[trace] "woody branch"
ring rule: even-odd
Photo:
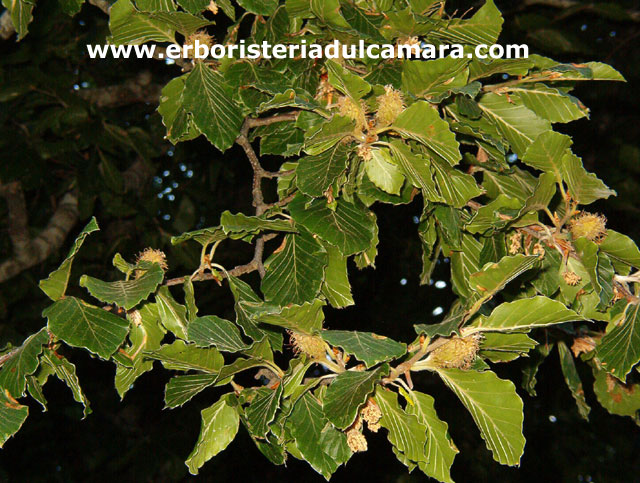
[[[29,233],[27,209],[23,190],[20,182],[16,181],[5,184],[0,184],[0,196],[5,199],[8,213],[8,232],[13,248],[12,256],[0,264],[0,283],[4,282],[24,271],[44,261],[50,254],[61,246],[78,219],[78,201],[77,194],[72,191],[65,194],[56,208],[47,225],[36,237],[32,238]]]
[[[292,195],[274,203],[265,203],[262,188],[262,180],[266,178],[270,179],[275,178],[291,173],[291,171],[270,172],[263,168],[257,155],[249,140],[249,132],[251,128],[268,125],[280,122],[293,121],[298,117],[298,111],[294,111],[261,118],[246,118],[237,137],[236,142],[244,151],[251,165],[253,171],[252,190],[253,205],[257,216],[261,215],[272,206],[283,206],[292,200]],[[266,241],[275,238],[276,234],[266,234],[259,237],[256,241],[253,258],[250,262],[235,267],[229,271],[229,275],[236,276],[252,272],[257,270],[262,278],[265,274],[263,262],[264,246]],[[214,280],[218,278],[217,274],[207,273],[199,273],[190,278],[194,281]],[[170,286],[184,283],[186,277],[179,277],[166,281],[165,285]]]

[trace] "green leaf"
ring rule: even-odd
[[[92,412],[89,402],[81,388],[76,372],[75,365],[70,362],[65,358],[55,353],[49,349],[45,349],[41,359],[43,364],[49,365],[53,370],[57,378],[64,382],[72,392],[75,401],[84,405],[84,418]]]
[[[242,328],[244,334],[258,342],[268,336],[271,345],[274,350],[280,350],[282,343],[282,335],[279,331],[277,332],[260,327],[252,318],[252,311],[247,309],[244,305],[244,303],[255,306],[262,304],[263,302],[255,293],[250,286],[243,281],[236,277],[230,276],[227,278],[235,300],[236,323]]]
[[[436,189],[432,165],[429,159],[412,151],[410,147],[398,140],[394,140],[391,144],[391,151],[396,162],[403,170],[409,181],[416,187],[421,189],[424,198],[430,201],[437,202],[445,201]]]
[[[442,322],[435,324],[415,324],[414,327],[415,332],[419,335],[424,334],[431,338],[435,337],[437,335],[447,337],[454,333],[459,334],[459,326],[461,325],[466,312],[460,302],[456,300]]]
[[[38,357],[41,353],[43,349],[43,345],[47,343],[50,338],[45,327],[26,339],[21,346],[12,350],[8,353],[0,371],[0,388],[6,390],[14,398],[18,398],[24,396],[27,381],[27,377],[35,372],[39,364]]]
[[[157,20],[145,13],[137,11],[133,4],[130,0],[119,0],[111,6],[109,24],[112,35],[109,42],[118,45],[137,45],[153,41],[175,43],[175,38],[174,31],[166,23],[161,20]]]
[[[527,200],[534,192],[536,184],[536,178],[527,171],[522,170],[516,167],[512,167],[510,174],[505,174],[495,173],[491,171],[485,170],[483,174],[483,186],[486,190],[489,197],[495,198],[501,194],[505,195],[511,198],[515,198],[523,202]]]
[[[523,333],[510,333],[484,332],[480,345],[481,351],[504,352],[513,352],[519,354],[525,354],[532,349],[537,346],[538,342]]]
[[[314,299],[320,290],[327,259],[324,249],[307,230],[300,230],[300,234],[290,234],[285,236],[282,249],[268,258],[265,263],[266,274],[262,281],[261,289],[265,296],[266,300],[280,305],[295,304],[301,304]]]
[[[504,257],[499,262],[489,264],[480,271],[470,275],[469,283],[471,288],[485,297],[490,296],[502,289],[505,285],[518,276],[533,267],[539,256],[530,256],[519,254],[517,255]]]
[[[322,288],[322,293],[333,307],[338,308],[343,308],[355,304],[351,293],[351,289],[348,277],[347,262],[347,258],[341,253],[339,249],[327,243],[324,247],[328,255],[328,264],[325,271],[325,279]]]
[[[444,199],[445,203],[456,208],[462,208],[473,198],[483,195],[485,191],[478,186],[473,176],[464,173],[435,158],[432,162],[435,172],[435,177],[439,191]]]
[[[182,305],[177,303],[171,294],[168,287],[162,286],[155,295],[156,302],[158,307],[158,312],[162,325],[178,337],[183,339],[187,339],[187,328],[188,324],[186,308]]]
[[[529,146],[522,160],[525,164],[545,172],[553,173],[558,182],[562,181],[564,168],[564,155],[572,144],[571,137],[553,131],[549,131],[542,134]]]
[[[225,449],[235,437],[237,433],[239,425],[239,416],[237,411],[227,403],[224,397],[208,408],[202,410],[201,415],[202,420],[200,434],[197,443],[185,463],[188,467],[190,473],[196,475],[204,463]]]
[[[47,401],[43,393],[42,386],[37,377],[32,375],[33,376],[27,376],[27,388],[29,395],[37,401],[42,407],[42,412],[47,412]]]
[[[403,61],[402,82],[403,90],[408,92],[418,97],[422,97],[429,99],[440,95],[452,89],[457,88],[464,87],[467,83],[469,73],[466,67],[469,62],[467,58],[459,59],[451,57],[446,57],[425,62],[417,60],[407,60]]]
[[[85,275],[82,276],[79,283],[81,287],[85,287],[96,299],[106,303],[115,304],[128,310],[133,308],[155,291],[164,278],[164,273],[159,264],[153,263],[143,274],[134,280],[107,282]]]
[[[594,367],[593,371],[595,379],[593,389],[599,403],[608,411],[612,414],[632,417],[637,425],[640,419],[638,413],[640,410],[640,387],[638,384],[628,385],[623,384],[605,371],[598,370]]]
[[[249,346],[243,342],[240,332],[236,325],[231,322],[216,316],[205,316],[197,318],[190,323],[187,332],[188,339],[200,347],[204,347],[215,346],[219,351],[236,352],[246,350]]]
[[[403,410],[398,403],[397,397],[397,393],[379,387],[376,391],[375,400],[381,410],[382,416],[380,420],[380,425],[388,430],[388,438],[391,444],[406,458],[412,462],[416,463],[420,462],[427,463],[427,455],[425,450],[428,434],[428,430],[425,424],[419,420],[418,416],[409,413]],[[407,464],[407,462],[399,458],[402,463]]]
[[[156,350],[144,352],[145,356],[155,360],[159,360],[166,369],[184,371],[195,370],[211,374],[217,374],[223,366],[224,362],[223,357],[217,349],[213,348],[199,348],[192,344],[187,344],[181,340],[176,340],[172,344],[164,345]]]
[[[294,220],[324,240],[339,248],[344,255],[351,255],[366,250],[370,245],[374,237],[375,226],[376,222],[374,214],[360,205],[349,202],[343,199],[337,201],[337,209],[333,210],[327,206],[326,200],[322,199],[311,200],[305,196],[299,195],[289,203],[290,213]]]
[[[344,30],[345,29],[350,30],[350,26],[342,16],[340,10],[340,5],[339,0],[310,0],[310,10],[321,22],[326,24],[331,27]]]
[[[581,65],[585,66],[577,70],[572,65],[570,69],[562,69],[568,65],[564,64],[560,64],[552,69],[552,71],[560,72],[564,73],[560,79],[565,80],[579,81],[590,80],[621,81],[625,81],[624,77],[612,67],[606,64],[598,62],[588,62]]]
[[[501,134],[506,138],[514,152],[522,159],[530,144],[534,142],[538,136],[547,131],[551,131],[551,125],[549,121],[540,118],[532,111],[527,108],[522,104],[512,103],[505,96],[489,93],[482,96],[478,105],[482,110],[486,118],[495,125]]]
[[[450,206],[444,205],[437,205],[433,212],[433,217],[429,216],[425,221],[428,225],[434,223],[437,228],[435,236],[439,235],[443,243],[453,250],[461,250],[462,234],[462,223],[460,217],[460,211]],[[427,235],[431,229],[427,228]],[[433,232],[430,236],[434,236]],[[422,231],[420,232],[422,238]]]
[[[406,344],[398,342],[392,339],[369,332],[334,330],[326,330],[321,333],[322,338],[331,345],[341,347],[345,352],[354,356],[358,359],[364,362],[366,367],[369,368],[381,362],[389,361],[400,357],[407,353],[407,349]]]
[[[122,344],[129,330],[129,322],[103,309],[87,304],[81,300],[74,297],[67,297],[57,301],[43,311],[42,315],[48,319],[49,330],[58,338],[75,347],[83,347],[105,359],[109,358]]]
[[[165,329],[160,325],[158,313],[156,304],[146,304],[139,310],[127,315],[132,322],[129,336],[131,346],[116,353],[113,358],[118,364],[116,365],[115,386],[121,398],[123,398],[137,378],[153,368],[153,362],[143,357],[143,351],[154,350],[158,349],[166,333]],[[136,312],[140,315],[139,320],[134,319]]]
[[[479,263],[483,266],[488,263],[493,262],[497,262],[507,255],[507,250],[505,240],[503,236],[499,235],[497,236],[485,238],[480,256]]]
[[[490,45],[496,43],[502,28],[503,20],[501,13],[495,5],[493,0],[486,0],[484,4],[471,18],[466,20],[460,19],[453,19],[445,23],[445,25],[442,29],[431,33],[430,36],[440,40],[444,43],[457,43],[475,46],[482,44]]]
[[[612,195],[615,196],[616,192],[607,187],[602,181],[593,174],[586,171],[583,166],[580,158],[570,153],[566,153],[563,159],[563,175],[569,189],[569,193],[572,198],[584,205],[590,204],[600,199],[605,199]]]
[[[332,60],[328,60],[325,64],[328,72],[328,82],[339,91],[357,101],[367,94],[371,89],[371,85],[365,80],[362,77],[350,72],[339,64]]]
[[[487,236],[492,236],[496,231],[501,230],[511,223],[513,223],[512,218],[518,214],[522,207],[522,202],[514,198],[511,198],[504,194],[500,194],[492,201],[481,207],[474,213],[472,219],[466,224],[465,230],[471,233],[478,233]],[[524,226],[534,223],[537,219],[536,215],[532,215],[529,219],[523,218],[515,222]],[[507,217],[501,216],[506,214]]]
[[[195,299],[195,293],[193,283],[190,277],[186,277],[184,282],[183,287],[185,294],[185,302],[187,310],[187,320],[190,322],[194,320],[197,316],[198,310]]]
[[[626,309],[624,319],[619,325],[616,325],[604,335],[597,346],[596,353],[606,371],[614,376],[624,383],[627,375],[631,370],[640,360],[640,304],[629,304]]]
[[[268,16],[272,15],[275,11],[278,5],[278,0],[238,0],[238,4],[243,8],[249,12],[259,15],[263,15]]]
[[[529,353],[529,358],[525,360],[525,365],[522,370],[522,386],[531,396],[535,397],[536,395],[535,387],[537,383],[536,375],[540,366],[549,354],[553,347],[553,343],[551,344],[541,344],[536,347],[537,348]]]
[[[554,174],[546,172],[540,175],[535,189],[533,193],[526,201],[524,206],[520,211],[521,214],[542,210],[548,206],[556,192],[556,180]]]
[[[434,399],[429,395],[411,390],[406,409],[408,414],[415,415],[426,428],[427,433],[425,461],[419,461],[419,467],[425,474],[442,482],[453,483],[450,473],[450,468],[458,450],[448,434],[448,425],[439,418],[434,407]]]
[[[148,18],[153,20],[157,20],[161,22],[165,25],[185,36],[189,36],[201,28],[214,24],[215,23],[198,16],[195,16],[185,12],[169,11],[171,12],[156,12],[147,14]]]
[[[304,135],[303,131],[292,127],[291,123],[284,122],[260,127],[253,131],[252,135],[260,138],[260,155],[274,154],[288,157],[298,155],[302,149],[304,142]],[[280,169],[289,169],[282,167]]]
[[[569,349],[563,341],[559,341],[557,345],[562,372],[566,383],[572,395],[576,402],[580,415],[586,420],[588,419],[590,408],[586,401],[582,383],[574,362],[573,357]]]
[[[605,239],[599,243],[600,250],[605,253],[611,258],[618,261],[632,266],[636,268],[640,268],[640,251],[632,239],[627,236],[612,230],[607,230],[607,235]]]
[[[450,130],[447,122],[440,118],[437,109],[432,106],[426,101],[418,101],[410,106],[401,113],[392,125],[392,129],[399,133],[403,137],[415,140],[425,145],[431,151],[445,160],[451,165],[455,165],[462,158],[459,149],[459,143],[456,141],[455,136]]]
[[[99,230],[95,217],[93,217],[77,237],[67,256],[59,268],[52,272],[47,279],[41,280],[39,284],[40,289],[51,299],[55,301],[61,298],[64,294],[67,287],[73,260],[81,247],[86,237],[91,233]]]
[[[184,108],[192,114],[194,123],[205,135],[210,142],[222,151],[228,149],[235,141],[240,132],[240,128],[243,121],[242,110],[233,99],[233,91],[225,82],[221,75],[203,63],[197,63],[187,79],[183,95]]]
[[[310,196],[321,197],[325,192],[334,182],[339,175],[346,170],[351,149],[340,142],[330,148],[314,156],[302,156],[296,169],[296,184],[300,191]]]
[[[248,216],[241,213],[233,214],[228,211],[222,212],[220,223],[225,234],[234,233],[257,233],[264,231],[295,232],[295,229],[288,220],[276,219],[268,219],[262,216]]]
[[[191,374],[187,375],[179,375],[170,379],[165,388],[165,408],[173,408],[181,406],[192,399],[196,395],[216,382],[217,374]]]
[[[28,27],[33,18],[32,13],[35,3],[27,0],[2,0],[2,4],[8,11],[10,16],[11,22],[17,33],[17,41],[21,40],[28,34]],[[3,444],[8,437],[1,440]]]
[[[277,388],[273,389],[266,387],[258,388],[251,403],[245,412],[252,435],[262,437],[266,436],[269,430],[269,425],[273,422],[276,412],[280,406],[280,400],[283,390],[283,385],[279,384]]]
[[[222,381],[229,377],[246,370],[258,367],[262,367],[266,363],[262,360],[253,358],[249,359],[239,358],[232,363],[221,368],[218,377],[217,381]]]
[[[573,242],[577,252],[584,266],[589,273],[589,277],[592,285],[600,300],[598,307],[602,309],[607,307],[611,301],[614,295],[613,280],[615,273],[611,262],[606,255],[599,253],[599,248],[597,244],[585,238],[579,238]]]
[[[281,307],[264,304],[255,304],[246,303],[245,307],[250,314],[258,321],[265,324],[269,324],[307,334],[314,334],[322,329],[322,323],[324,319],[324,315],[323,310],[324,302],[318,299],[314,299],[313,301],[298,305],[289,304],[285,307]]]
[[[169,12],[176,11],[176,7],[173,0],[136,0],[136,6],[140,11],[149,12]]]
[[[310,129],[305,132],[305,152],[310,155],[317,155],[334,146],[343,139],[352,134],[355,126],[354,121],[346,116],[334,115],[331,120],[327,121],[316,127]]]
[[[389,366],[385,364],[375,370],[369,371],[346,371],[339,374],[333,381],[328,388],[323,401],[323,405],[324,413],[328,420],[332,423],[339,429],[344,429],[348,427],[355,421],[359,408],[364,405],[368,397],[373,393],[375,386],[389,371]]]
[[[353,29],[357,31],[359,35],[366,39],[378,41],[385,41],[379,30],[381,27],[383,20],[381,17],[371,15],[362,8],[364,5],[359,8],[354,5],[347,3],[341,3],[341,8],[343,16],[347,22]]]
[[[533,61],[524,58],[518,59],[480,59],[476,57],[469,63],[470,75],[470,81],[486,77],[490,77],[495,74],[502,73],[513,75],[519,75],[523,76],[527,74],[529,69],[533,67]]]
[[[217,241],[223,240],[227,238],[222,228],[223,227],[211,227],[184,233],[178,236],[172,236],[171,241],[172,245],[179,244],[189,240],[195,240],[205,247]]]
[[[500,463],[512,466],[518,465],[524,450],[525,439],[522,433],[523,423],[523,404],[516,392],[515,387],[511,381],[499,379],[492,371],[479,372],[456,369],[439,369],[438,373],[445,383],[458,397],[470,413],[479,429],[488,448],[492,451],[494,459]]]
[[[0,448],[2,448],[9,438],[17,432],[28,417],[28,407],[20,404],[8,394],[8,391],[0,391]]]
[[[518,96],[526,107],[534,112],[543,119],[546,119],[553,123],[560,122],[564,123],[579,119],[588,116],[589,110],[576,98],[557,89],[552,88],[542,84],[535,84],[531,87],[527,88],[511,88],[510,91]]]
[[[561,302],[542,296],[535,296],[530,298],[519,299],[512,302],[506,302],[501,304],[493,310],[489,316],[474,323],[472,332],[485,331],[496,331],[500,332],[528,330],[537,327],[541,327],[573,321],[587,321],[583,316],[568,308]]]
[[[373,148],[371,151],[371,158],[364,163],[366,173],[369,179],[378,187],[388,193],[392,194],[399,195],[405,179],[401,169],[393,162],[389,150],[385,148]]]
[[[340,465],[349,458],[350,454],[346,441],[346,436],[330,425],[323,412],[322,405],[311,392],[305,392],[297,401],[290,416],[287,420],[287,424],[295,441],[296,446],[300,453],[311,466],[328,480]]]
[[[454,291],[462,297],[467,298],[471,297],[472,293],[470,282],[470,275],[477,272],[480,268],[479,259],[482,248],[482,244],[475,239],[472,235],[464,233],[462,237],[462,251],[454,251],[451,255],[451,276]]]

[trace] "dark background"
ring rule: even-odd
[[[174,147],[163,140],[164,130],[154,102],[99,108],[78,98],[83,89],[121,84],[144,68],[151,72],[153,85],[164,85],[179,69],[156,61],[89,60],[83,53],[85,43],[103,43],[107,18],[88,4],[73,20],[61,13],[52,1],[37,6],[30,35],[20,43],[0,40],[0,180],[20,179],[26,192],[31,226],[44,227],[56,200],[78,178],[82,218],[73,233],[94,213],[103,230],[89,238],[75,264],[72,280],[84,272],[103,278],[114,277],[110,259],[116,251],[130,259],[145,246],[164,248],[169,255],[170,277],[192,272],[199,256],[195,247],[170,247],[169,236],[190,229],[216,225],[222,210],[250,212],[250,168],[239,148],[222,155],[201,139]],[[30,416],[20,432],[0,450],[0,481],[82,481],[86,480],[177,481],[189,479],[184,461],[197,439],[201,410],[217,399],[215,391],[205,392],[181,409],[163,410],[164,385],[171,375],[157,364],[155,370],[142,376],[121,403],[113,386],[114,366],[91,358],[84,351],[64,351],[73,362],[94,412],[86,420],[65,386],[54,379],[44,389],[50,405],[47,414],[30,402]],[[506,19],[501,43],[528,43],[531,51],[569,62],[596,60],[610,63],[624,75],[629,83],[583,83],[573,93],[591,109],[591,117],[555,128],[574,137],[574,152],[583,157],[586,166],[619,193],[617,198],[591,208],[608,216],[608,225],[640,242],[640,166],[639,71],[640,1],[621,1],[598,5],[577,1],[572,8],[563,9],[530,2],[496,1]],[[448,390],[428,375],[416,375],[413,383],[436,398],[436,408],[460,450],[451,473],[456,481],[638,481],[640,433],[631,420],[609,415],[598,404],[590,388],[592,380],[588,367],[579,365],[591,411],[590,423],[580,419],[553,352],[539,372],[536,399],[519,388],[521,361],[496,368],[499,375],[514,380],[525,403],[526,450],[519,469],[502,467],[493,461],[468,413]],[[349,268],[356,306],[342,310],[326,310],[327,324],[332,329],[368,329],[405,341],[414,337],[412,324],[439,321],[437,306],[447,310],[452,298],[446,261],[437,267],[433,280],[446,282],[446,287],[418,286],[420,247],[414,220],[422,208],[415,202],[408,206],[375,208],[381,229],[377,270]],[[58,265],[72,241],[72,235],[60,251],[42,264],[0,285],[0,342],[17,344],[44,324],[39,312],[48,304],[36,283]],[[201,479],[252,481],[322,480],[306,463],[291,459],[286,468],[270,465],[240,428],[239,436],[225,451],[202,468]],[[334,475],[334,481],[426,481],[419,471],[410,475],[393,456],[384,431],[369,438],[369,452],[357,455]],[[145,158],[152,171],[149,182],[121,195],[113,192],[97,167],[104,155],[123,173],[135,159]],[[230,317],[233,309],[229,290],[209,282],[196,286],[200,311]],[[222,265],[233,266],[251,259],[251,246],[223,244],[218,251]],[[11,254],[3,203],[0,208],[0,253]],[[451,1],[446,10],[462,12],[483,2]],[[123,130],[127,143],[113,140],[105,126]],[[276,170],[278,160],[266,159],[265,166]]]

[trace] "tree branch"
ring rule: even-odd
[[[77,94],[83,99],[100,107],[116,107],[129,104],[145,102],[156,103],[159,99],[162,87],[161,85],[151,83],[151,74],[147,71],[143,71],[137,75],[134,79],[129,79],[125,83],[118,85],[79,90]]]
[[[238,276],[252,272],[260,269],[263,253],[264,243],[278,236],[277,232],[269,234],[263,235],[256,242],[257,247],[260,243],[263,247],[255,250],[253,259],[249,262],[245,264],[237,266],[227,272],[230,276]],[[217,274],[202,272],[191,277],[191,282],[218,280],[219,276],[226,277],[225,273],[221,272]],[[184,276],[167,280],[164,285],[168,286],[179,285],[184,283],[188,276]]]
[[[295,111],[262,118],[246,118],[241,128],[240,133],[236,140],[237,144],[242,147],[251,165],[253,172],[252,191],[253,205],[258,216],[262,214],[268,209],[274,206],[283,206],[290,202],[294,195],[290,195],[274,203],[265,203],[262,188],[262,178],[274,178],[288,174],[293,171],[271,172],[264,170],[256,153],[249,141],[249,130],[254,127],[263,126],[279,122],[291,121],[296,120],[299,112]],[[244,265],[239,265],[227,272],[232,276],[238,276],[258,270],[261,278],[266,274],[263,263],[264,246],[266,242],[276,237],[277,233],[271,233],[259,237],[256,241],[252,260]],[[225,277],[224,273],[217,274],[201,272],[190,278],[192,282],[198,281],[217,280],[219,276]],[[170,286],[182,284],[189,277],[177,277],[166,281],[163,285]]]
[[[15,29],[12,22],[9,10],[7,8],[0,16],[0,37],[4,40],[8,39],[15,33]]]
[[[124,187],[124,191],[128,193],[134,191],[139,193],[141,189],[147,185],[154,173],[154,169],[142,158],[138,158],[132,165],[123,172]]]
[[[78,219],[78,196],[73,192],[66,193],[55,210],[46,227],[34,238],[29,237],[28,217],[24,195],[20,182],[13,182],[5,185],[0,185],[0,195],[6,200],[8,212],[8,230],[13,248],[13,256],[0,264],[0,284],[24,271],[44,261],[50,254],[61,246]]]
[[[236,138],[236,143],[242,147],[250,163],[253,170],[253,177],[252,190],[253,204],[257,216],[262,215],[267,209],[273,205],[265,203],[262,188],[262,182],[263,178],[274,178],[281,174],[265,171],[260,163],[259,159],[249,140],[249,130],[254,127],[263,126],[279,122],[291,121],[297,119],[298,111],[280,114],[262,118],[246,118],[240,131],[240,135]],[[265,271],[262,260],[264,249],[265,237],[263,236],[256,241],[254,257],[251,263],[255,264],[261,278],[265,276]]]

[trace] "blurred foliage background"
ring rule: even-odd
[[[0,285],[0,345],[17,344],[44,324],[40,314],[48,302],[36,283],[58,265],[76,233],[95,214],[103,231],[88,239],[74,265],[74,278],[85,272],[107,280],[116,276],[110,260],[117,251],[130,258],[149,245],[167,251],[171,277],[193,272],[200,257],[196,246],[170,246],[170,235],[217,224],[222,210],[250,211],[250,168],[237,146],[222,155],[202,139],[174,146],[163,139],[165,130],[156,109],[159,90],[180,68],[155,60],[89,60],[84,45],[103,42],[108,30],[106,15],[88,4],[74,19],[61,12],[56,2],[41,2],[36,8],[30,34],[23,41],[0,40],[0,181],[20,180],[24,189],[31,228],[35,232],[46,225],[63,193],[77,188],[80,219],[62,247],[47,260]],[[57,481],[111,480],[138,481],[178,481],[188,479],[184,459],[194,444],[200,422],[199,410],[215,401],[216,395],[202,394],[184,408],[163,412],[163,390],[169,374],[161,370],[143,375],[121,403],[113,387],[114,367],[90,358],[87,353],[68,351],[95,412],[85,419],[62,382],[47,384],[48,414],[35,405],[23,430],[0,451],[0,480]],[[593,207],[608,217],[610,227],[624,232],[640,243],[640,94],[640,1],[628,0],[603,3],[578,0],[495,1],[506,19],[501,43],[528,43],[531,52],[574,63],[593,60],[609,63],[624,75],[629,83],[584,83],[575,93],[591,110],[591,117],[558,127],[574,138],[574,150],[591,170],[618,192],[618,197]],[[639,473],[640,433],[631,421],[605,413],[588,390],[587,401],[594,404],[589,423],[580,419],[554,353],[541,367],[536,399],[519,390],[525,402],[526,451],[520,469],[503,468],[493,462],[469,416],[451,394],[425,376],[415,382],[436,398],[436,410],[450,425],[452,436],[461,449],[452,470],[456,481],[633,481]],[[326,310],[329,328],[371,330],[406,341],[413,337],[412,324],[439,321],[452,299],[446,260],[436,269],[431,285],[419,287],[420,245],[416,229],[422,205],[414,203],[403,207],[377,207],[381,243],[376,271],[349,267],[356,306],[342,310]],[[271,466],[245,435],[202,469],[201,479],[256,481],[294,480],[322,481],[305,463],[290,461],[287,468]],[[357,456],[337,472],[333,480],[421,481],[423,474],[409,475],[389,450],[384,431],[370,440],[368,452]],[[234,310],[229,291],[207,281],[196,286],[201,312],[227,316]],[[221,264],[231,267],[251,259],[251,246],[225,242],[217,252]],[[11,255],[4,203],[0,203],[0,259]],[[498,375],[520,382],[519,362],[497,368]],[[483,2],[447,1],[447,10],[462,12]],[[280,159],[265,159],[266,169],[277,169]],[[222,22],[214,28],[221,38],[227,26]],[[581,367],[584,381],[592,377],[587,367]]]

